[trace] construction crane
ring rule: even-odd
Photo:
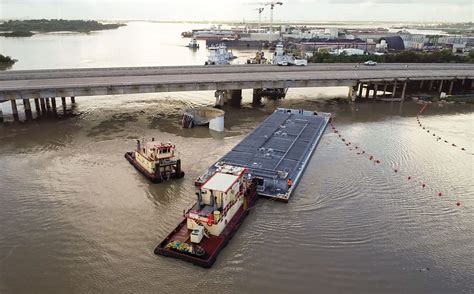
[[[274,33],[273,32],[273,10],[276,5],[283,5],[283,3],[278,1],[274,1],[272,2],[265,2],[264,5],[267,6],[269,5],[271,10],[270,13],[270,34]]]
[[[258,24],[258,30],[262,29],[261,28],[261,14],[264,10],[264,7],[260,7],[262,8],[253,9],[256,10],[258,10],[259,15]]]

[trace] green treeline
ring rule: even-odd
[[[65,31],[86,33],[88,32],[102,30],[115,29],[126,24],[103,24],[96,21],[88,20],[89,21],[79,20],[73,20],[53,19],[49,20],[45,19],[38,19],[36,20],[12,20],[4,22],[0,24],[0,31],[9,32],[12,33],[4,33],[1,35],[14,37],[19,36],[30,36],[34,34],[31,32],[54,32]]]
[[[435,52],[427,52],[405,51],[398,53],[382,55],[349,55],[343,54],[337,55],[333,55],[326,52],[315,52],[313,56],[307,60],[308,62],[317,63],[362,63],[366,61],[371,60],[382,63],[474,63],[474,51],[471,51],[469,55],[466,56],[462,55],[456,55],[447,49],[443,51]]]
[[[4,70],[12,66],[16,61],[16,60],[11,58],[11,57],[0,54],[0,70]]]

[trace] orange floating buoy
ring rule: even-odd
[[[440,192],[439,191],[438,196],[442,196],[442,192]]]
[[[459,201],[455,204],[458,206],[460,206],[460,202]]]

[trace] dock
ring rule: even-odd
[[[266,119],[229,152],[206,170],[196,181],[196,185],[200,186],[206,182],[209,176],[213,174],[221,165],[226,164],[247,168],[252,177],[257,179],[257,192],[259,196],[283,202],[288,202],[293,191],[298,184],[310,159],[316,148],[326,128],[331,116],[329,113],[307,111],[303,110],[278,108],[275,112]]]

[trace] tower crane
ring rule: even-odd
[[[275,1],[271,1],[273,2],[264,2],[263,4],[266,6],[270,6],[270,32],[272,35],[273,31],[273,10],[275,6],[279,5],[283,5],[283,2]]]
[[[264,10],[264,7],[260,7],[262,8],[258,8],[254,10],[258,10],[259,15],[258,24],[258,28],[260,31],[261,27],[261,14]]]

